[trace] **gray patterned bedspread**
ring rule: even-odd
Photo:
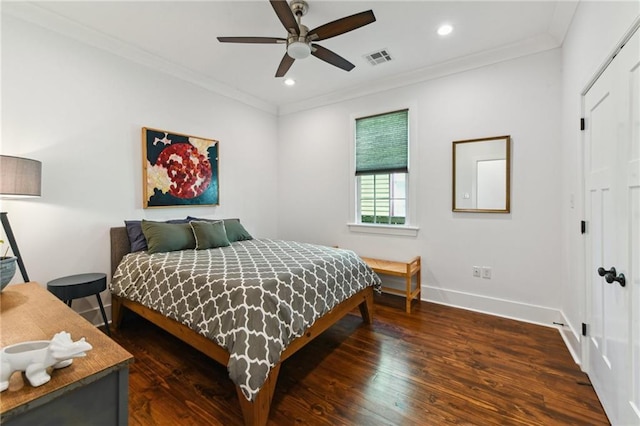
[[[109,288],[114,294],[137,302],[182,323],[225,348],[230,354],[228,369],[231,378],[241,389],[247,399],[252,400],[265,382],[272,367],[279,362],[281,354],[291,341],[300,336],[318,319],[338,304],[368,286],[380,287],[380,278],[352,251],[296,242],[262,239],[235,242],[228,247],[205,250],[189,250],[149,255],[145,252],[130,253],[123,258],[114,275]]]

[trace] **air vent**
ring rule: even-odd
[[[390,55],[386,49],[381,49],[383,50],[376,51],[369,54],[365,55],[365,57],[370,64],[374,66],[383,63],[391,61],[392,59]]]

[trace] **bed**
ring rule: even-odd
[[[150,255],[146,252],[130,253],[130,243],[125,226],[110,229],[112,277],[110,288],[112,295],[112,325],[116,330],[120,325],[124,308],[133,311],[227,367],[231,380],[235,383],[245,425],[263,425],[267,423],[271,403],[281,363],[349,312],[358,307],[365,323],[372,324],[374,289],[379,289],[381,279],[352,251],[296,242],[264,239],[234,242],[231,246],[207,250],[184,250]]]

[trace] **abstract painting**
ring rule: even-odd
[[[218,158],[219,141],[155,129],[147,128],[142,128],[143,163],[143,200],[144,208],[161,207],[219,205]]]

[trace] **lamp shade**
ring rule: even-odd
[[[41,195],[41,173],[42,165],[40,161],[19,157],[0,155],[0,196],[7,197],[32,197]]]

